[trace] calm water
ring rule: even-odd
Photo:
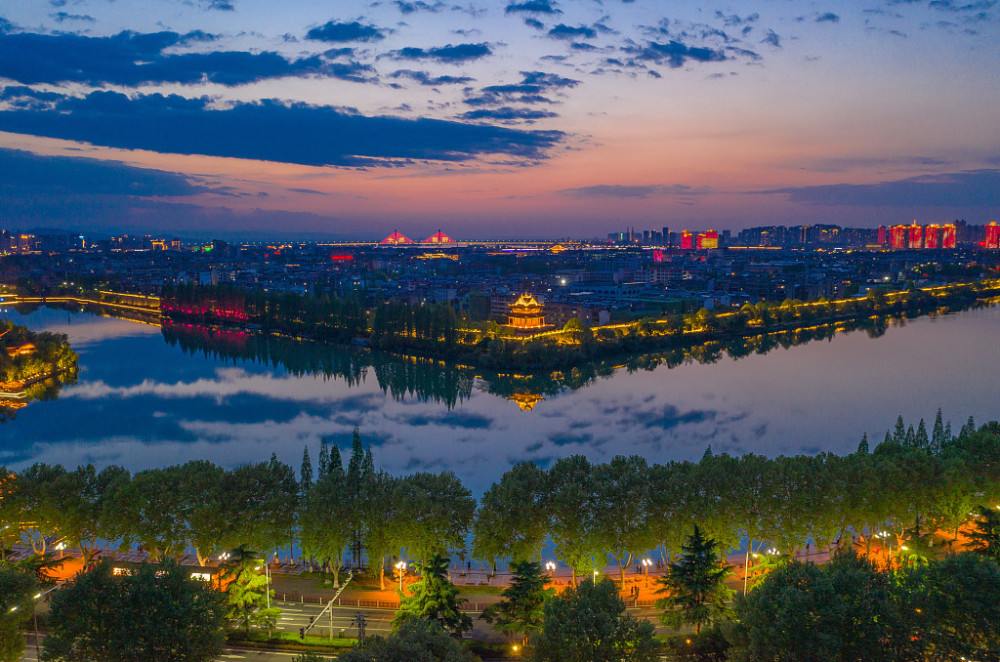
[[[43,309],[24,315],[7,309],[6,317],[35,329],[65,333],[80,356],[80,378],[54,401],[33,403],[0,428],[0,463],[17,469],[32,462],[122,464],[133,470],[203,458],[228,466],[267,459],[272,452],[298,469],[304,444],[314,459],[323,436],[347,447],[355,425],[373,447],[377,464],[391,472],[451,469],[478,493],[516,461],[530,458],[544,465],[557,458],[580,453],[600,462],[619,454],[639,454],[653,461],[699,458],[709,444],[714,452],[780,454],[853,451],[864,433],[879,440],[901,413],[909,424],[924,416],[930,425],[939,406],[957,430],[970,414],[980,422],[1000,417],[1000,307],[905,322],[891,326],[881,338],[857,331],[760,355],[636,371],[619,370],[575,390],[550,391],[527,412],[497,391],[496,384],[460,371],[373,359],[365,353],[297,346],[266,359],[224,358],[216,352],[190,351],[198,339],[182,333],[171,345],[157,327],[85,314]],[[213,347],[233,356],[247,353],[248,338],[234,335],[217,341]]]

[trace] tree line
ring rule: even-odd
[[[871,451],[866,437],[854,454],[766,458],[752,453],[739,457],[707,452],[700,461],[651,464],[639,456],[619,457],[598,465],[581,456],[559,459],[547,470],[527,461],[513,466],[477,500],[451,471],[393,476],[376,469],[370,449],[365,449],[357,433],[345,468],[338,445],[323,443],[315,471],[307,447],[298,480],[292,468],[276,459],[227,470],[203,460],[131,474],[117,465],[97,471],[89,465],[71,469],[37,463],[17,473],[3,472],[0,503],[1,547],[21,538],[43,555],[55,539],[80,548],[89,559],[103,540],[127,549],[139,545],[155,559],[179,556],[191,548],[202,563],[220,552],[243,545],[259,550],[287,548],[297,540],[305,554],[336,575],[347,563],[382,577],[396,556],[422,560],[447,551],[491,563],[537,559],[548,540],[558,558],[576,574],[615,564],[622,579],[627,568],[654,549],[665,563],[677,555],[695,523],[729,550],[749,539],[754,550],[765,545],[786,552],[858,535],[867,545],[889,537],[898,545],[921,540],[928,532],[943,530],[954,536],[976,506],[1000,504],[1000,422],[978,427],[970,420],[954,435],[938,414],[930,432],[923,422],[907,430],[902,421]]]

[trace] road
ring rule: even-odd
[[[290,662],[294,656],[298,655],[298,652],[271,651],[248,651],[244,650],[227,648],[220,656],[216,658],[216,662],[229,662],[233,661],[246,660],[254,662]],[[21,662],[37,662],[33,646],[29,646],[29,649],[21,659]]]

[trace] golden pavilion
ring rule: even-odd
[[[514,303],[510,304],[509,321],[507,326],[511,327],[519,333],[536,333],[551,329],[552,325],[546,325],[544,320],[543,307],[530,293],[524,293]]]

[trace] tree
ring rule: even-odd
[[[348,492],[348,488],[342,477],[338,479],[328,473],[322,475],[305,497],[299,514],[300,542],[304,553],[314,557],[324,564],[328,564],[334,575],[334,585],[339,588],[339,574],[343,564],[343,551],[352,539],[352,531],[344,524],[351,520],[358,505]]]
[[[593,514],[596,500],[592,466],[586,457],[578,455],[558,460],[548,472],[548,487],[545,508],[551,517],[549,532],[557,557],[572,568],[572,583],[576,585],[577,571],[593,566],[595,556],[604,553],[596,540]]]
[[[980,505],[973,521],[973,527],[968,533],[969,542],[966,543],[966,547],[977,554],[993,559],[1000,564],[1000,512]]]
[[[684,624],[693,624],[697,634],[701,628],[727,615],[730,611],[727,605],[734,592],[725,586],[725,579],[731,575],[731,569],[721,564],[718,543],[713,539],[705,537],[696,524],[693,534],[683,546],[681,557],[675,562],[669,564],[667,574],[657,582],[662,587],[656,592],[666,596],[655,601],[656,608],[666,610],[660,617],[661,622],[677,630]]]
[[[225,488],[228,503],[226,512],[233,526],[232,545],[245,545],[251,549],[263,550],[268,556],[270,552],[291,542],[298,502],[299,487],[293,469],[272,456],[269,461],[237,467],[226,475]]]
[[[525,561],[538,558],[545,540],[548,519],[543,502],[546,488],[546,473],[532,462],[520,462],[509,470],[485,492],[480,501],[473,527],[473,538],[472,553],[475,558],[484,559],[494,564],[504,558],[509,558],[515,561]]]
[[[380,636],[368,637],[360,646],[341,653],[337,658],[337,662],[479,662],[478,658],[437,623],[418,620],[411,620],[402,624],[397,631],[384,638]]]
[[[486,608],[481,617],[493,625],[497,631],[507,634],[522,634],[523,643],[527,644],[528,636],[541,630],[545,601],[555,593],[554,589],[546,589],[545,585],[547,580],[540,563],[532,561],[516,561],[509,564],[513,575],[510,586],[502,592],[503,600]]]
[[[447,577],[449,559],[436,554],[425,564],[414,563],[414,567],[421,577],[419,581],[409,586],[411,595],[402,597],[399,609],[393,621],[393,629],[398,629],[409,620],[416,619],[435,622],[452,634],[458,636],[471,629],[473,625],[470,617],[461,611],[461,606],[466,600],[458,598],[458,590]]]
[[[224,639],[222,624],[224,608],[221,598],[207,583],[190,579],[187,571],[171,560],[159,565],[145,564],[135,569],[130,576],[113,577],[110,561],[101,561],[93,569],[79,573],[72,584],[53,594],[50,617],[50,629],[41,659],[46,662],[130,662],[136,660],[147,662],[208,662],[221,652]]]
[[[186,463],[178,468],[180,487],[186,523],[186,535],[188,544],[194,549],[200,565],[204,566],[209,558],[225,547],[227,543],[236,544],[232,539],[232,526],[230,520],[231,515],[226,508],[227,496],[224,492],[225,470],[209,461],[197,460]]]
[[[536,662],[652,662],[659,659],[653,637],[653,625],[647,621],[640,621],[628,613],[614,583],[606,579],[599,582],[582,582],[546,602],[542,629],[530,639]]]
[[[0,662],[16,662],[21,659],[25,646],[24,637],[21,630],[25,621],[31,614],[30,606],[31,598],[36,586],[35,578],[29,573],[0,566]]]
[[[409,555],[422,561],[436,554],[445,554],[450,549],[463,549],[475,509],[475,502],[470,492],[452,471],[438,474],[420,472],[404,477],[399,484],[401,502],[399,506],[406,516],[400,518],[403,529],[401,537]]]
[[[314,480],[314,473],[308,449],[308,444],[304,448],[300,472],[300,477],[299,481],[300,487],[300,498],[304,499],[312,487]]]
[[[265,629],[269,631],[275,628],[281,609],[268,606],[273,594],[268,585],[267,577],[259,571],[264,561],[243,545],[234,551],[231,558],[223,567],[220,577],[220,583],[226,587],[226,617],[231,627],[242,628],[248,638],[251,629]]]
[[[1000,652],[1000,605],[996,597],[1000,594],[1000,566],[991,560],[974,554],[965,553],[949,556],[903,573],[900,582],[902,612],[908,616],[908,629],[912,640],[927,660],[995,660]]]
[[[610,463],[594,467],[594,485],[596,500],[594,511],[595,542],[618,564],[622,591],[625,587],[625,568],[631,565],[634,554],[643,552],[657,545],[646,517],[649,508],[649,469],[646,460],[638,456],[616,456]]]
[[[839,553],[825,566],[793,561],[769,574],[757,589],[736,599],[737,624],[732,636],[733,648],[729,650],[730,659],[739,662],[762,660],[896,660],[907,639],[900,625],[890,574],[876,568],[871,562],[849,551]]]

